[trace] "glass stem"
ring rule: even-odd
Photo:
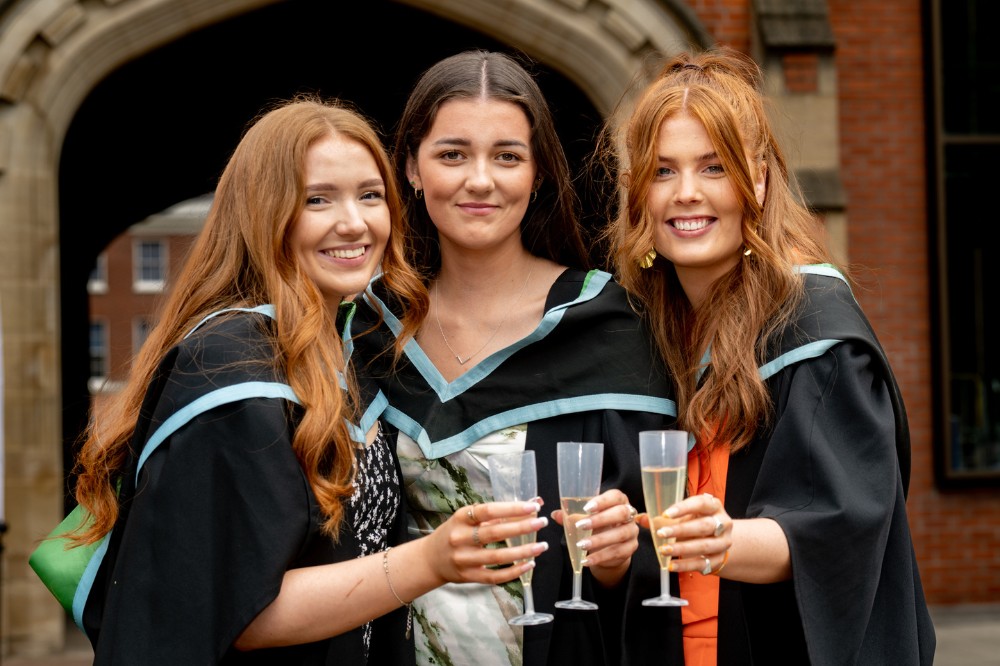
[[[661,569],[660,573],[661,585],[661,596],[670,596],[670,574],[669,569]]]
[[[523,584],[523,588],[525,607],[525,614],[533,614],[535,611],[534,607],[532,589],[530,584]]]
[[[581,599],[582,593],[582,572],[578,573],[574,572],[573,577],[573,599]]]

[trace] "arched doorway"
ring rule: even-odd
[[[25,564],[34,542],[57,522],[63,507],[67,447],[79,431],[86,414],[88,368],[86,282],[95,257],[109,240],[133,223],[176,202],[209,191],[247,121],[269,100],[308,90],[352,100],[388,132],[417,73],[441,57],[469,47],[519,49],[535,59],[539,81],[551,101],[570,156],[579,164],[602,114],[612,106],[651,50],[671,51],[707,41],[680,2],[650,0],[619,7],[552,0],[516,3],[366,0],[362,2],[243,0],[120,0],[86,4],[17,0],[0,5],[0,231],[8,241],[0,281],[5,369],[5,517],[8,524],[0,589],[1,655],[59,650],[63,640],[63,614]]]

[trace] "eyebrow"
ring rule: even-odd
[[[444,137],[433,142],[434,146],[452,145],[467,146],[471,145],[471,141],[467,139],[461,138]],[[528,148],[528,144],[522,141],[515,139],[505,139],[497,141],[492,145],[502,147],[516,146],[517,147]]]
[[[340,186],[330,183],[315,183],[311,184],[306,184],[306,192],[324,191],[339,190]],[[381,178],[371,178],[358,183],[357,187],[361,188],[376,187],[384,186],[384,180]]]
[[[720,159],[716,151],[712,151],[696,157],[695,160],[697,162],[702,162],[716,160]],[[675,159],[667,156],[659,155],[658,157],[658,161],[663,162],[675,161]]]

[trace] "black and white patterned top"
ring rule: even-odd
[[[377,435],[372,444],[359,451],[355,463],[354,493],[348,503],[354,531],[357,537],[361,557],[384,551],[388,544],[388,531],[394,522],[399,510],[401,498],[400,482],[390,446],[379,422]],[[369,652],[371,633],[371,623],[364,625],[364,651]]]

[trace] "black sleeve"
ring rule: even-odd
[[[251,399],[215,408],[184,426],[158,448],[143,468],[114,563],[96,655],[95,664],[216,664],[246,626],[278,594],[284,573],[303,548],[317,515],[304,475],[291,449],[286,401],[280,399]]]
[[[844,342],[822,356],[789,368],[778,400],[776,421],[747,511],[747,517],[767,517],[776,520],[785,533],[790,548],[794,590],[809,656],[814,664],[854,663],[869,625],[879,586],[893,520],[898,521],[903,500],[899,468],[896,453],[894,416],[888,386],[867,348]]]

